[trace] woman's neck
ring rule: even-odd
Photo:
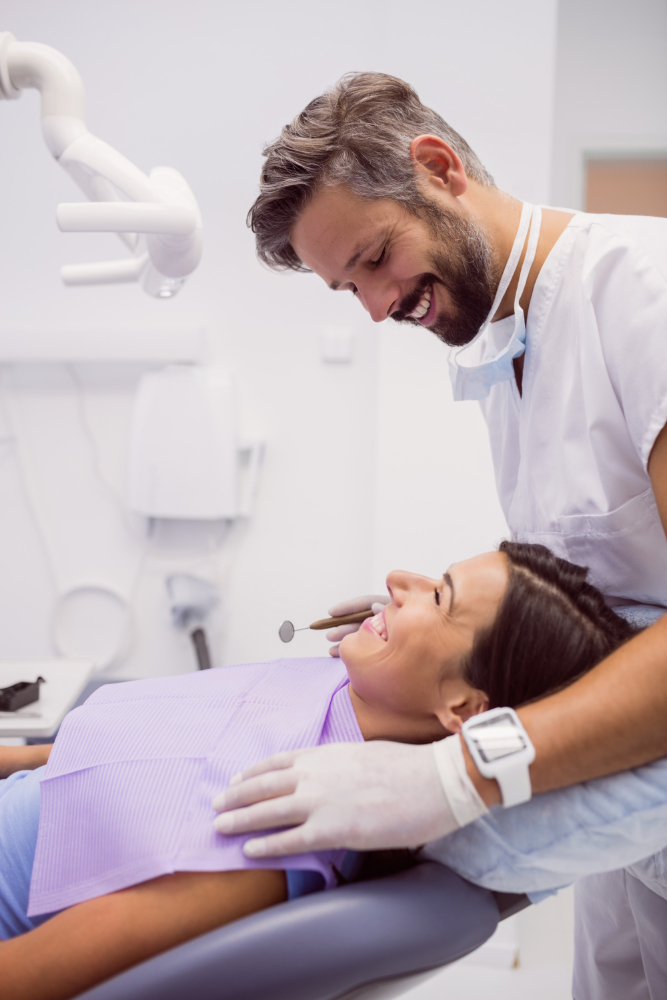
[[[374,740],[385,740],[418,744],[432,742],[450,735],[439,722],[435,716],[427,715],[417,718],[410,715],[393,711],[382,706],[371,705],[359,696],[350,683],[348,687],[351,702],[359,727],[365,741]]]

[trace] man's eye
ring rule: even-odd
[[[381,252],[380,256],[376,260],[372,260],[371,263],[375,266],[379,266],[384,261],[386,253],[386,245]]]
[[[435,601],[437,606],[440,606],[440,593],[437,588],[434,591],[435,597]]]

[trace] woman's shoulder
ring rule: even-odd
[[[97,689],[83,705],[87,706],[158,699],[209,697],[216,694],[246,694],[256,688],[273,689],[278,693],[290,684],[299,685],[305,684],[306,688],[334,688],[346,674],[344,665],[340,659],[327,656],[304,658],[286,658],[248,663],[226,665],[209,670],[169,676],[162,676],[106,685]]]

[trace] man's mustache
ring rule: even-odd
[[[443,285],[442,280],[434,274],[425,273],[419,277],[413,290],[405,296],[401,301],[398,309],[391,314],[391,318],[397,322],[405,321],[418,305],[424,293],[428,287],[438,284]],[[407,320],[410,322],[418,322],[415,320]]]

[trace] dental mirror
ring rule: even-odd
[[[294,626],[291,622],[286,620],[280,626],[278,634],[282,642],[287,643],[293,639],[295,632]]]
[[[288,643],[293,639],[295,632],[309,629],[312,630],[322,630],[336,627],[340,625],[359,623],[375,615],[371,608],[363,611],[353,614],[324,619],[313,622],[308,626],[296,629],[290,621],[284,621],[281,625],[278,631],[279,637],[283,643]]]

